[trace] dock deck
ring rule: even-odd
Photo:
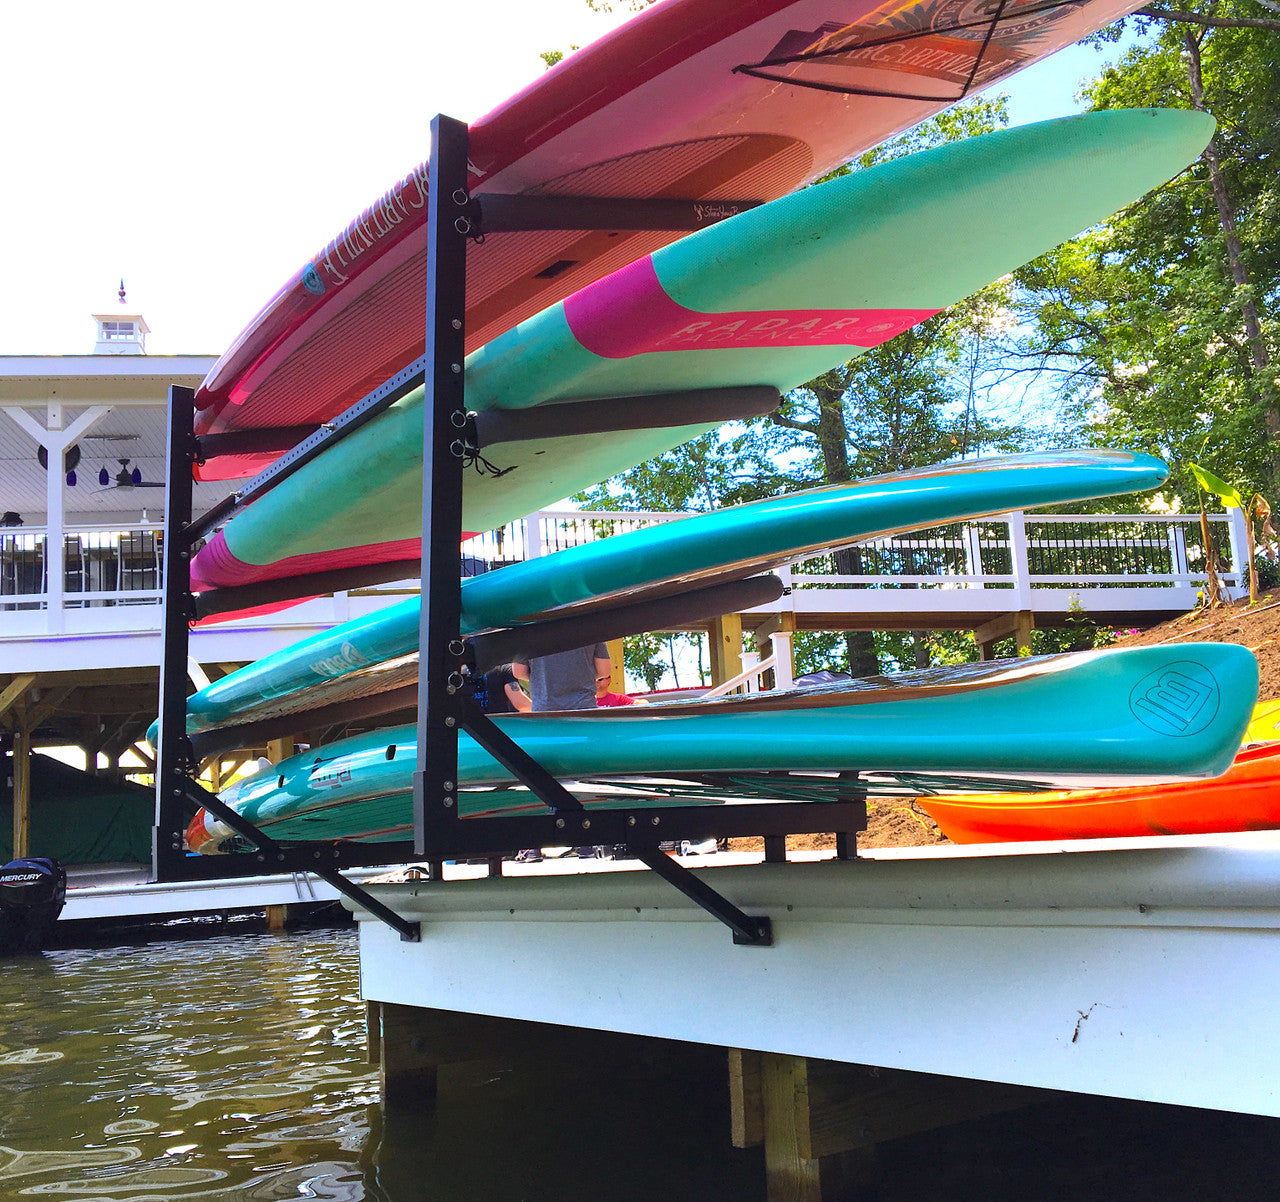
[[[769,948],[735,946],[728,930],[648,871],[609,871],[607,863],[585,861],[569,876],[567,861],[511,879],[376,884],[373,892],[401,914],[422,920],[422,942],[408,943],[370,916],[359,914],[362,991],[368,1002],[620,1032],[909,1071],[1272,1116],[1280,1116],[1280,1058],[1273,1032],[1274,999],[1280,995],[1280,831],[1255,834],[873,851],[850,863],[798,854],[787,864],[725,863],[725,857],[687,857],[711,885],[748,913],[770,916],[776,942]]]
[[[59,921],[107,921],[116,919],[181,917],[190,915],[336,901],[340,896],[334,888],[311,873],[302,873],[208,881],[153,883],[149,866],[128,864],[70,866],[66,902]],[[347,874],[358,881],[377,873],[379,869],[360,869]]]

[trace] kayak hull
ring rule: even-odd
[[[1280,829],[1280,747],[1279,743],[1241,751],[1224,774],[1212,779],[1099,790],[1079,790],[1027,795],[999,794],[919,798],[919,802],[949,839],[957,843],[972,843],[1203,834]]]

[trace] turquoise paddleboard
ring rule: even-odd
[[[791,494],[679,520],[574,547],[462,581],[463,633],[469,634],[631,604],[643,597],[692,589],[708,580],[752,575],[849,542],[1005,511],[1158,488],[1169,474],[1163,462],[1143,454],[1087,449],[995,457],[951,463]],[[403,686],[416,680],[416,663],[388,664],[417,652],[421,601],[412,598],[310,637],[216,681],[188,698],[189,733],[291,711],[335,704],[356,695]]]
[[[1014,660],[921,672],[802,691],[552,715],[514,715],[494,719],[515,741],[556,776],[569,781],[620,775],[781,771],[861,771],[1028,780],[1047,788],[1215,776],[1230,766],[1257,699],[1258,669],[1252,652],[1235,644],[1191,643]],[[411,827],[411,793],[416,764],[416,728],[407,726],[365,734],[270,765],[220,796],[276,841],[403,838]],[[511,773],[464,735],[459,741],[459,814],[547,812],[525,794],[484,792],[513,785]],[[201,810],[187,834],[191,851],[214,852],[226,848],[231,831]],[[638,806],[629,795],[608,804]],[[573,790],[593,803],[589,785]]]
[[[536,433],[500,423],[480,452],[498,473],[467,472],[463,529],[482,532],[534,511],[720,424],[725,418],[637,422],[636,403],[619,407],[623,429],[608,430],[608,398],[645,397],[677,391],[766,385],[784,391],[910,327],[1133,200],[1192,162],[1213,132],[1212,118],[1193,111],[1144,109],[1095,113],[1001,131],[926,151],[800,191],[711,227],[639,260],[521,323],[467,358],[467,404],[482,416],[552,407]],[[193,591],[418,557],[421,522],[422,394],[420,390],[324,453],[229,521],[192,560]]]

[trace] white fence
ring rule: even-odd
[[[926,611],[933,603],[919,594],[933,594],[939,607],[955,607],[958,589],[986,608],[1036,609],[1038,596],[1074,594],[1088,610],[1089,598],[1116,607],[1115,589],[1129,593],[1171,590],[1192,595],[1205,581],[1206,554],[1198,517],[1183,515],[1029,515],[1014,513],[870,540],[850,550],[812,557],[783,570],[793,603],[819,601],[826,612],[882,611],[895,604]],[[50,629],[62,629],[52,616],[59,611],[137,606],[155,606],[155,615],[134,614],[134,623],[158,628],[163,534],[158,524],[70,529],[64,532],[62,579],[49,581],[46,530],[26,527],[0,530],[0,610],[38,610],[50,615]],[[467,541],[462,548],[464,574],[472,574],[688,515],[649,512],[544,511]],[[1237,596],[1247,585],[1242,573],[1247,558],[1244,519],[1236,510],[1210,517],[1210,542],[1225,584]],[[120,622],[101,614],[104,626],[119,626]]]

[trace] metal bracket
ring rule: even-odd
[[[315,429],[268,467],[207,512],[198,522],[192,523],[187,537],[191,542],[207,534],[237,511],[268,492],[334,443],[344,438],[371,420],[422,383],[425,358],[418,358],[385,381],[337,417]],[[219,446],[218,435],[199,439],[191,436],[193,455],[214,455]],[[238,441],[224,444],[236,449]]]
[[[683,867],[659,850],[639,850],[634,853],[639,860],[713,916],[731,928],[735,944],[747,946],[772,946],[773,941],[771,920],[766,916],[749,916],[712,889],[698,875]]]
[[[702,201],[661,198],[638,199],[601,197],[491,194],[483,193],[471,198],[459,220],[468,223],[467,235],[474,238],[502,232],[568,230],[640,231],[695,231],[759,206],[762,202],[756,199]]]
[[[190,781],[184,799],[203,807],[258,849],[265,871],[269,871],[273,860],[280,871],[289,870],[290,858],[283,848],[215,795]],[[305,867],[399,933],[403,942],[420,942],[421,927],[418,922],[405,919],[358,885],[344,877],[335,867],[320,862]]]

